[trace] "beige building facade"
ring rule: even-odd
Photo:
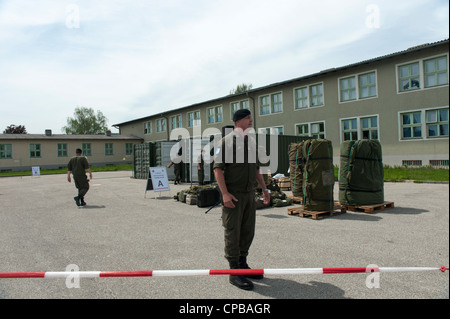
[[[133,120],[113,125],[120,129],[120,134],[140,136],[146,142],[170,140],[172,131],[176,128],[185,128],[192,137],[210,128],[221,130],[223,126],[232,125],[232,115],[237,109],[247,108],[252,111],[255,131],[276,134],[311,136],[331,140],[333,145],[334,163],[339,166],[340,145],[343,141],[351,139],[356,140],[365,138],[378,139],[383,147],[383,163],[390,165],[400,165],[419,166],[425,165],[448,166],[449,154],[449,113],[449,49],[447,40],[410,48],[403,51],[341,67],[325,70],[306,76],[250,90],[241,94],[230,95]],[[165,105],[160,109],[168,109]]]
[[[78,135],[52,134],[50,130],[46,130],[46,134],[0,134],[0,171],[18,171],[29,170],[33,167],[40,167],[40,169],[49,169],[67,167],[67,164],[71,157],[75,156],[75,152],[77,148],[82,149],[91,166],[98,166],[119,164],[126,163],[132,163],[133,155],[133,145],[142,143],[143,139],[133,136],[109,135]]]

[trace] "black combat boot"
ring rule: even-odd
[[[244,290],[252,290],[253,288],[253,283],[247,279],[244,275],[230,275],[229,280],[231,284],[236,286],[237,287]],[[236,263],[230,262],[230,268],[233,269],[239,269],[238,263]]]
[[[251,269],[248,265],[246,261],[246,257],[245,256],[241,256],[239,259],[239,265],[238,265],[240,269]],[[256,280],[263,279],[263,275],[260,275],[257,274],[253,275],[245,275],[245,277],[252,279],[258,279]]]
[[[85,206],[86,204],[85,200],[84,202],[84,197],[82,196],[80,196],[80,204],[81,206]]]
[[[75,198],[74,196],[74,199],[76,203],[77,207],[78,206],[82,205],[80,203],[80,196],[76,196]]]

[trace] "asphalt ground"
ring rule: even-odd
[[[64,174],[55,175],[0,178],[0,272],[34,272],[65,271],[68,265],[75,265],[82,271],[228,269],[223,250],[223,232],[220,206],[205,214],[206,209],[177,202],[172,198],[178,191],[188,188],[191,184],[171,185],[171,191],[158,194],[156,199],[153,191],[146,192],[146,180],[133,179],[130,172],[103,172],[94,174],[86,200],[87,206],[79,209],[72,198],[76,195],[74,183],[68,183]],[[449,184],[385,183],[385,200],[394,202],[395,207],[372,214],[349,212],[318,220],[288,215],[286,207],[257,210],[256,235],[248,259],[251,268],[294,268],[361,267],[376,265],[380,267],[440,267],[449,263]],[[379,288],[368,288],[366,284],[367,274],[297,275],[272,275],[255,282],[254,291],[243,291],[229,284],[228,276],[81,278],[78,288],[69,288],[65,279],[0,279],[0,299],[178,299],[230,299],[238,301],[259,299],[449,299],[449,272],[422,272],[379,273]],[[338,187],[335,183],[335,199],[338,199]]]

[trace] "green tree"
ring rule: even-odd
[[[243,83],[239,85],[238,84],[236,88],[231,90],[230,93],[231,95],[236,94],[243,93],[251,89],[252,89],[253,85],[251,84],[250,84]]]
[[[68,134],[105,134],[108,129],[107,124],[107,119],[101,111],[97,110],[96,115],[92,108],[80,107],[75,107],[74,118],[68,117],[67,120],[67,125],[62,128],[62,131]]]
[[[3,131],[3,134],[27,134],[27,132],[25,126],[21,125],[17,126],[13,124],[9,126]]]

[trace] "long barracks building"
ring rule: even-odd
[[[258,88],[254,88],[244,93],[226,96],[210,100],[114,125],[119,129],[121,135],[141,137],[144,142],[165,141],[170,140],[170,132],[176,128],[186,128],[193,137],[195,127],[201,126],[202,131],[208,128],[216,128],[220,130],[224,126],[233,124],[232,117],[235,111],[242,108],[249,108],[253,114],[255,131],[259,132],[289,135],[311,136],[331,140],[333,145],[334,163],[339,164],[340,145],[343,141],[367,138],[379,140],[383,148],[383,163],[390,165],[419,165],[448,166],[449,160],[449,43],[448,39],[439,42],[412,47],[403,51],[285,81]]]

